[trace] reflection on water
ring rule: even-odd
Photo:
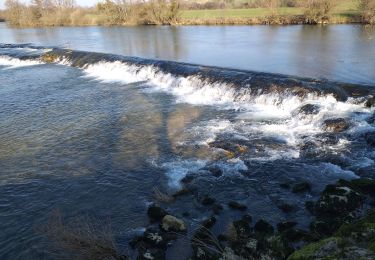
[[[9,29],[4,23],[0,23],[1,43],[31,43],[43,45],[56,45],[81,50],[102,52],[186,62],[201,64],[236,68],[311,77],[322,77],[345,82],[375,84],[375,64],[372,59],[375,55],[375,31],[373,27],[358,25],[302,26],[211,26],[157,27],[92,27],[17,29]]]

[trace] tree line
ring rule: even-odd
[[[5,5],[5,9],[1,14],[10,25],[21,27],[48,26],[98,25],[169,25],[184,24],[181,14],[182,10],[197,9],[214,9],[237,8],[266,8],[270,10],[271,15],[264,18],[266,23],[276,23],[280,17],[278,13],[279,7],[294,7],[303,8],[304,11],[302,17],[298,17],[299,21],[310,24],[329,22],[332,16],[332,13],[339,0],[249,0],[245,1],[227,0],[213,0],[204,2],[200,2],[184,0],[105,0],[98,3],[95,7],[89,8],[83,8],[77,5],[75,0],[32,0],[30,4],[26,4],[18,0],[6,0]],[[364,23],[375,24],[375,0],[358,0],[359,20]]]

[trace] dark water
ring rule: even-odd
[[[373,59],[375,55],[375,28],[356,25],[310,26],[195,26],[173,27],[82,27],[67,28],[9,29],[4,23],[0,23],[0,38],[2,43],[32,43],[46,46],[50,45],[88,51],[93,51],[167,60],[181,61],[200,64],[277,73],[318,78],[322,77],[347,82],[375,84],[375,63]]]
[[[246,33],[268,34],[278,42],[290,41],[297,44],[289,34],[304,31],[305,37],[314,39],[315,45],[324,44],[326,38],[316,38],[314,33],[330,30],[339,35],[342,30],[356,34],[366,29],[356,26],[318,27],[184,27],[100,28],[66,28],[14,30],[0,29],[2,42],[32,42],[43,46],[60,45],[69,41],[71,49],[82,49],[86,52],[38,47],[30,45],[0,45],[0,259],[50,259],[49,242],[35,230],[47,221],[53,210],[58,208],[66,221],[78,216],[90,216],[94,220],[109,220],[116,238],[124,251],[130,238],[149,223],[146,214],[147,206],[154,201],[152,194],[155,187],[162,191],[171,193],[181,188],[180,180],[186,176],[195,177],[189,185],[196,192],[164,206],[176,216],[185,219],[191,232],[202,219],[212,214],[210,209],[201,205],[199,200],[206,195],[214,196],[223,205],[232,200],[245,203],[254,219],[264,218],[273,224],[286,220],[296,220],[303,229],[307,227],[312,217],[304,208],[304,201],[315,199],[326,185],[341,178],[348,179],[375,175],[375,150],[365,142],[364,134],[375,131],[374,108],[366,107],[365,102],[375,94],[373,67],[370,57],[375,49],[372,41],[344,36],[353,44],[341,49],[346,61],[360,60],[365,66],[352,66],[338,62],[334,52],[324,54],[314,51],[326,63],[299,65],[292,59],[274,59],[277,66],[263,70],[281,72],[288,67],[290,74],[326,77],[354,82],[366,82],[368,86],[356,85],[262,73],[224,69],[93,53],[90,51],[144,56],[261,70],[271,62],[271,57],[285,57],[292,53],[291,49],[266,47],[260,44],[262,38],[242,37]],[[280,183],[294,184],[305,180],[312,184],[312,191],[305,194],[294,194],[280,187]],[[343,117],[350,125],[344,132],[334,133],[325,127],[325,120]],[[168,250],[169,259],[187,259],[189,250],[188,243],[179,243]],[[232,212],[226,206],[214,231],[224,232],[229,221],[240,217],[239,213]],[[257,50],[234,47],[242,44],[229,41],[236,32],[241,43],[250,42],[259,45]],[[293,213],[285,213],[277,207],[285,201],[297,207]],[[208,37],[209,33],[228,37],[226,41],[213,41]],[[310,114],[303,111],[304,105],[314,105],[319,111]],[[214,177],[208,169],[221,168],[223,175]],[[337,65],[331,75],[325,68],[329,62]],[[45,63],[40,56],[49,52],[52,63]],[[248,62],[243,58],[253,56],[259,63]],[[295,54],[302,60],[306,57],[301,49]],[[260,58],[262,49],[269,51],[265,59]],[[314,74],[308,74],[298,71],[298,67]],[[228,58],[231,49],[239,49]],[[222,44],[222,49],[208,47]],[[314,66],[322,70],[309,70]]]

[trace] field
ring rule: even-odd
[[[243,19],[256,18],[268,16],[272,14],[272,10],[265,8],[253,8],[249,9],[229,9],[207,10],[186,10],[182,11],[182,19],[190,20],[203,19]],[[355,0],[342,0],[334,10],[334,16],[339,17],[348,18],[358,14],[357,1]],[[277,8],[277,15],[303,15],[303,8],[287,7]]]

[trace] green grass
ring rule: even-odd
[[[228,9],[206,10],[186,10],[182,11],[182,19],[204,19],[227,18],[250,18],[263,17],[271,15],[272,13],[269,9],[265,8],[253,8],[249,9]],[[334,16],[343,17],[350,17],[354,15],[358,14],[357,5],[357,0],[341,0],[337,6],[334,11]],[[303,14],[303,8],[283,7],[278,9],[278,15],[299,15]]]
[[[229,9],[207,10],[186,10],[182,12],[182,18],[188,19],[207,18],[245,18],[260,17],[267,16],[272,14],[270,10],[266,8],[253,8],[249,9]],[[295,15],[302,14],[302,9],[298,8],[289,8],[286,7],[278,9],[279,14],[288,15]]]

